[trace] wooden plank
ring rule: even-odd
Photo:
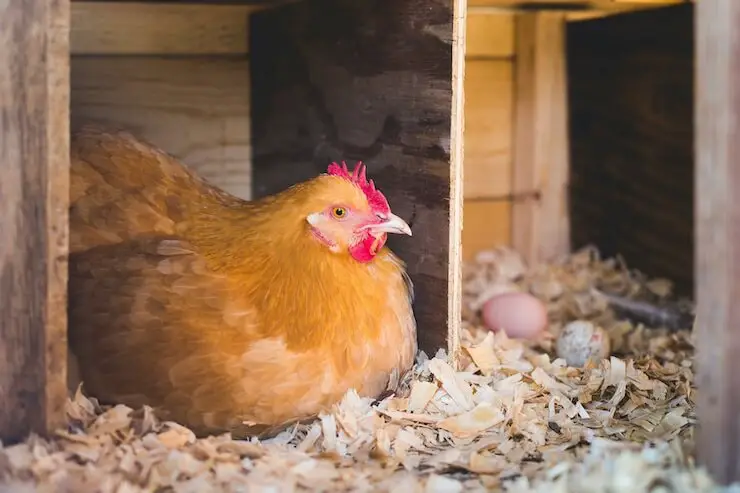
[[[687,0],[589,0],[587,3],[589,8],[596,10],[630,10],[660,7],[683,3]],[[578,4],[582,5],[587,2],[581,0],[470,0],[469,5],[474,7],[483,6],[487,6],[501,8],[518,8],[527,7],[532,5],[545,6],[549,4],[554,7],[572,4]],[[573,10],[564,8],[562,13],[567,10]]]
[[[515,74],[515,136],[512,192],[516,196],[531,196],[515,202],[512,209],[512,246],[523,254],[524,258],[532,265],[555,258],[570,251],[569,222],[567,201],[568,163],[567,101],[565,68],[565,20],[563,14],[547,12],[521,14],[517,15],[517,59]]]
[[[696,438],[698,460],[718,482],[725,484],[740,481],[740,358],[740,261],[740,204],[737,193],[740,188],[740,168],[738,164],[740,147],[740,4],[734,0],[702,0],[696,4],[696,93],[696,128],[695,214],[697,322],[695,326],[697,355],[697,415],[699,422]]]
[[[485,198],[500,197],[510,194],[512,190],[512,163],[513,77],[513,62],[505,60],[495,61],[467,60],[466,65],[465,84],[466,106],[465,130],[466,134],[465,153],[465,174],[464,189],[466,198]]]
[[[619,14],[621,12],[613,12],[602,10],[588,10],[586,11],[579,11],[566,13],[566,20],[570,22],[575,22],[579,21],[599,18],[611,15]]]
[[[450,188],[458,169],[451,165],[452,106],[453,0],[315,0],[252,14],[251,37],[254,188],[255,197],[270,194],[325,172],[328,162],[362,160],[368,165],[368,174],[385,193],[395,213],[412,223],[413,237],[389,238],[390,247],[405,260],[416,288],[415,313],[418,321],[420,346],[429,353],[447,346],[448,320],[447,309],[450,294],[450,210],[460,198]]]
[[[678,292],[690,296],[693,292],[693,178],[694,174],[693,123],[694,65],[692,5],[686,5],[620,15],[570,24],[568,28],[568,66],[571,150],[570,210],[573,248],[593,243],[606,255],[622,254],[630,265],[652,276],[665,276],[675,281]]]
[[[92,2],[86,1],[72,3],[71,49],[74,55],[242,55],[248,53],[248,17],[253,8],[243,5],[159,4],[140,3]]]
[[[514,54],[514,15],[507,12],[502,13],[474,14],[467,16],[466,52],[466,58],[470,60],[474,58],[495,59],[501,58],[506,59],[512,58]]]
[[[619,14],[666,7],[686,2],[691,0],[592,0],[586,2],[580,0],[547,0],[543,2],[535,0],[471,0],[468,15],[472,17],[480,15],[491,14],[500,15],[508,13],[512,14],[518,11],[527,11],[531,12],[536,10],[562,13],[568,21],[576,21],[599,18]],[[582,7],[585,2],[587,7],[575,8],[577,3]]]
[[[90,3],[132,3],[155,4],[199,4],[212,6],[221,5],[226,5],[249,6],[254,9],[259,10],[267,9],[301,0],[137,0],[82,0]],[[82,1],[80,0],[72,0],[73,4]]]
[[[464,207],[464,227],[462,236],[463,256],[464,260],[472,260],[478,252],[502,245],[509,245],[511,240],[511,220],[512,202],[508,200],[465,200]]]
[[[46,434],[65,424],[67,335],[66,330],[66,307],[69,171],[69,64],[68,60],[69,4],[67,0],[11,0],[0,4],[0,160],[2,167],[0,190],[0,291],[4,296],[0,307],[0,439],[6,444],[21,440],[30,432]]]
[[[75,127],[88,120],[121,126],[134,132],[177,157],[211,182],[238,196],[249,199],[251,192],[250,99],[248,60],[244,59],[188,58],[93,57],[77,57],[72,59],[72,119]]]
[[[447,352],[451,355],[452,365],[455,369],[462,370],[460,366],[462,348],[461,344],[462,296],[462,245],[464,180],[465,102],[466,52],[467,44],[467,0],[453,0],[452,36],[452,58],[451,89],[452,95],[451,108],[449,189],[449,252],[447,260],[448,265],[447,312]]]

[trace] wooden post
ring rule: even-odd
[[[740,2],[733,0],[702,0],[696,3],[695,33],[696,53],[696,102],[695,240],[696,244],[697,354],[698,415],[697,450],[698,459],[720,483],[727,483],[740,480],[740,195],[740,71]]]
[[[429,354],[452,345],[447,334],[457,334],[459,311],[459,287],[459,232],[461,217],[461,93],[461,46],[465,4],[447,0],[316,0],[297,3],[253,14],[250,31],[252,91],[253,197],[271,194],[324,172],[329,162],[362,160],[368,166],[368,174],[383,191],[395,213],[410,222],[414,233],[412,238],[389,238],[389,246],[405,261],[416,292],[414,308],[418,326],[419,346]]]
[[[512,207],[512,246],[522,253],[530,264],[546,261],[570,252],[570,240],[567,195],[567,187],[569,163],[567,121],[568,112],[565,57],[565,17],[563,13],[543,12],[518,14],[515,27],[516,45],[515,74],[515,124],[512,195],[516,198]]]
[[[67,341],[66,334],[67,226],[69,182],[69,0],[7,0],[0,4],[0,175],[0,438],[6,443],[22,439],[30,432],[47,433],[65,422]]]
[[[458,367],[461,348],[460,340],[461,334],[462,292],[462,240],[464,192],[463,188],[464,154],[464,127],[465,123],[464,110],[465,104],[464,87],[466,48],[467,0],[454,0],[452,38],[452,89],[450,159],[449,240],[448,269],[448,292],[447,349],[453,360],[454,366]]]

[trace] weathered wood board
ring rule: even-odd
[[[246,57],[187,57],[86,56],[72,58],[72,82],[71,113],[73,127],[92,121],[121,127],[134,132],[178,158],[212,183],[241,198],[249,199],[251,191],[251,175],[249,63]]]
[[[515,103],[515,114],[512,181],[512,192],[515,199],[512,205],[512,245],[530,265],[553,260],[570,252],[567,192],[569,171],[567,122],[568,106],[566,86],[565,33],[565,18],[562,13],[552,12],[518,13],[516,23]]]
[[[156,3],[168,5],[175,4],[199,4],[211,6],[229,5],[250,6],[256,9],[269,8],[279,5],[293,2],[298,0],[83,0],[88,3],[145,3]],[[72,0],[74,4],[79,0]]]
[[[69,65],[68,60],[69,0],[11,0],[0,3],[0,143],[2,174],[0,180],[0,353],[0,439],[6,444],[25,438],[29,432],[45,434],[64,424],[67,393],[66,382],[66,307],[69,171]]]
[[[465,199],[503,198],[511,193],[512,164],[513,78],[514,64],[509,60],[487,60],[473,59],[466,62],[465,84],[466,88],[466,114],[465,129],[466,135],[465,158]]]
[[[676,281],[679,293],[691,294],[693,279],[693,162],[693,90],[693,4],[675,6],[571,23],[567,33],[567,48],[570,114],[569,130],[571,146],[570,212],[573,248],[594,242],[606,255],[622,254],[630,266],[654,276],[665,276]]]
[[[570,3],[571,6],[581,6],[586,3],[591,9],[606,12],[620,12],[637,9],[645,9],[681,3],[686,0],[592,0],[585,2],[582,0],[470,0],[469,4],[476,7],[483,6],[488,6],[502,8],[522,8],[533,9],[538,8],[543,10],[547,9],[551,10],[572,11],[578,12],[580,9],[568,8]]]
[[[740,481],[740,351],[740,212],[738,193],[740,186],[740,70],[740,3],[734,0],[700,0],[696,6],[696,121],[695,215],[697,320],[695,325],[697,352],[697,412],[696,453],[701,466],[706,467],[716,481],[725,484]]]
[[[514,39],[514,13],[502,11],[498,12],[467,13],[465,84],[464,209],[464,228],[462,238],[463,257],[467,260],[474,258],[477,253],[501,245],[509,245],[511,240],[512,178],[514,103]]]
[[[205,55],[242,55],[248,53],[248,37],[247,30],[249,14],[255,8],[247,5],[208,5],[192,3],[97,2],[81,1],[72,3],[70,44],[73,55],[178,55],[186,56]]]
[[[254,7],[247,5],[208,5],[192,3],[92,2],[73,2],[70,40],[72,53],[72,87],[71,114],[73,126],[92,120],[129,129],[175,156],[213,183],[242,198],[249,198],[251,190],[250,103],[248,44],[248,17]]]
[[[416,289],[415,313],[418,321],[420,346],[429,352],[447,346],[448,318],[448,296],[460,296],[450,291],[448,267],[457,262],[458,245],[450,245],[450,230],[461,226],[450,222],[450,211],[461,207],[462,197],[451,194],[451,183],[457,171],[451,165],[451,139],[453,64],[453,0],[313,0],[254,14],[250,28],[251,40],[253,175],[255,197],[267,195],[324,172],[331,161],[366,162],[369,174],[388,198],[394,212],[410,222],[414,237],[392,238],[389,246],[406,261]]]

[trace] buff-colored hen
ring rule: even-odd
[[[327,173],[261,200],[243,201],[206,183],[170,156],[124,132],[108,132],[89,125],[73,136],[70,229],[69,339],[85,390],[103,402],[153,406],[165,417],[191,427],[198,435],[240,430],[245,426],[270,427],[314,415],[339,400],[350,387],[367,396],[382,394],[393,371],[402,373],[411,366],[417,348],[411,285],[402,262],[385,245],[387,233],[412,234],[408,225],[392,213],[385,198],[366,177],[362,164],[350,173],[345,166],[330,165]]]

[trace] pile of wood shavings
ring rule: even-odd
[[[620,258],[601,260],[597,250],[589,247],[557,261],[528,269],[517,252],[504,248],[479,253],[475,262],[465,267],[463,290],[463,325],[474,332],[482,324],[478,311],[486,300],[495,295],[507,292],[528,292],[543,301],[548,308],[549,328],[535,346],[553,354],[553,342],[566,323],[576,320],[588,320],[606,329],[610,337],[612,353],[624,357],[636,357],[650,355],[661,360],[676,362],[689,361],[693,353],[692,334],[689,325],[678,332],[660,327],[647,327],[618,318],[610,307],[605,294],[636,300],[663,301],[671,298],[673,287],[669,280],[647,278],[639,272],[631,271]],[[677,305],[687,304],[684,300],[678,300]]]
[[[105,409],[78,391],[67,407],[71,425],[51,440],[32,437],[22,444],[0,449],[0,491],[119,492],[162,491],[187,492],[232,491],[345,491],[454,492],[466,491],[553,492],[703,492],[740,491],[715,487],[703,471],[693,469],[690,456],[693,421],[691,345],[688,334],[646,330],[615,320],[593,290],[593,286],[638,290],[646,283],[615,261],[601,262],[593,251],[581,252],[555,264],[527,271],[517,256],[506,249],[486,253],[466,269],[463,372],[455,372],[442,350],[431,359],[420,353],[416,366],[397,386],[397,394],[378,403],[350,391],[336,408],[313,423],[296,426],[269,440],[235,441],[226,436],[196,439],[190,430],[171,422],[160,423],[148,408],[134,411],[122,405]],[[527,344],[479,329],[475,305],[497,290],[516,289],[531,291],[548,303],[553,332],[573,318],[595,320],[608,330],[623,358],[614,357],[583,368],[571,368],[548,354],[548,338]],[[647,349],[659,357],[647,357]]]

